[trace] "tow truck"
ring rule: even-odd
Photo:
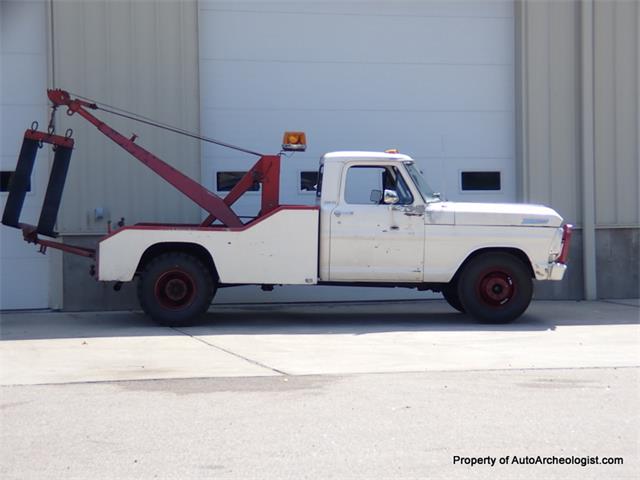
[[[253,284],[267,291],[282,285],[308,285],[400,287],[441,292],[450,306],[483,322],[506,323],[518,318],[528,307],[533,296],[534,280],[561,281],[566,271],[572,229],[554,209],[539,205],[445,202],[426,182],[413,158],[395,151],[377,152],[352,151],[327,153],[320,159],[315,205],[282,205],[279,200],[280,167],[283,153],[306,150],[305,132],[285,132],[281,153],[266,155],[132,115],[56,88],[47,91],[53,107],[48,131],[38,131],[36,124],[26,131],[1,223],[21,230],[25,241],[38,245],[43,253],[50,247],[94,260],[93,274],[98,281],[122,283],[137,280],[138,298],[143,311],[161,325],[184,326],[201,321],[219,288]],[[207,212],[200,224],[143,223],[111,229],[99,241],[95,250],[51,240],[59,235],[54,229],[74,144],[70,130],[63,136],[55,134],[55,109],[66,108],[67,115],[79,115]],[[260,157],[223,199],[136,143],[136,136],[126,137],[95,116],[94,110],[102,110]],[[38,225],[20,223],[20,215],[38,149],[45,143],[53,145],[55,154]],[[233,203],[258,183],[262,202],[258,214],[245,222],[232,210]]]

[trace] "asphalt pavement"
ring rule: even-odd
[[[1,478],[354,478],[363,479],[386,478],[638,478],[640,474],[640,304],[636,299],[592,302],[534,302],[525,316],[512,325],[480,325],[439,301],[390,302],[354,304],[215,306],[203,326],[180,329],[157,327],[140,313],[3,312],[0,323],[0,470]]]

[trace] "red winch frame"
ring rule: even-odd
[[[48,98],[52,102],[54,112],[59,107],[66,106],[68,115],[78,114],[92,124],[101,132],[206,211],[208,215],[199,227],[208,227],[217,220],[228,228],[238,228],[244,225],[240,218],[230,207],[257,182],[262,186],[261,208],[255,221],[275,210],[279,205],[280,155],[265,155],[213,141],[221,145],[236,149],[260,156],[258,160],[223,199],[142,147],[135,143],[136,135],[127,138],[88,111],[100,109],[97,104],[77,98],[72,98],[68,92],[60,89],[49,89]],[[95,250],[42,239],[37,235],[57,236],[50,227],[46,232],[36,226],[19,223],[18,219],[24,198],[24,191],[14,194],[10,186],[10,197],[23,197],[14,200],[13,212],[8,216],[6,207],[2,222],[6,225],[22,229],[25,240],[40,245],[43,252],[49,247],[88,257],[95,257]],[[28,141],[33,149],[24,155],[32,165],[27,169],[30,176],[34,158],[33,141],[52,144],[54,148],[63,147],[69,150],[66,160],[67,167],[74,141],[70,138],[54,135],[51,121],[48,133],[40,132],[35,129],[27,130],[24,137],[23,152]],[[66,165],[60,181],[54,190],[58,189],[57,202],[53,199],[55,220],[66,173]],[[21,151],[20,164],[23,156]],[[54,183],[50,178],[50,185]],[[47,223],[53,225],[52,221]]]

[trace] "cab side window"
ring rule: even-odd
[[[347,173],[344,196],[346,203],[350,204],[371,205],[379,205],[384,204],[383,199],[384,190],[394,190],[398,194],[399,200],[398,204],[404,205],[413,203],[413,197],[406,183],[398,169],[396,167],[374,166],[353,166],[348,169]]]

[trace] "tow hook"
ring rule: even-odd
[[[118,281],[113,286],[113,290],[117,292],[119,292],[121,290],[123,283],[124,282]]]

